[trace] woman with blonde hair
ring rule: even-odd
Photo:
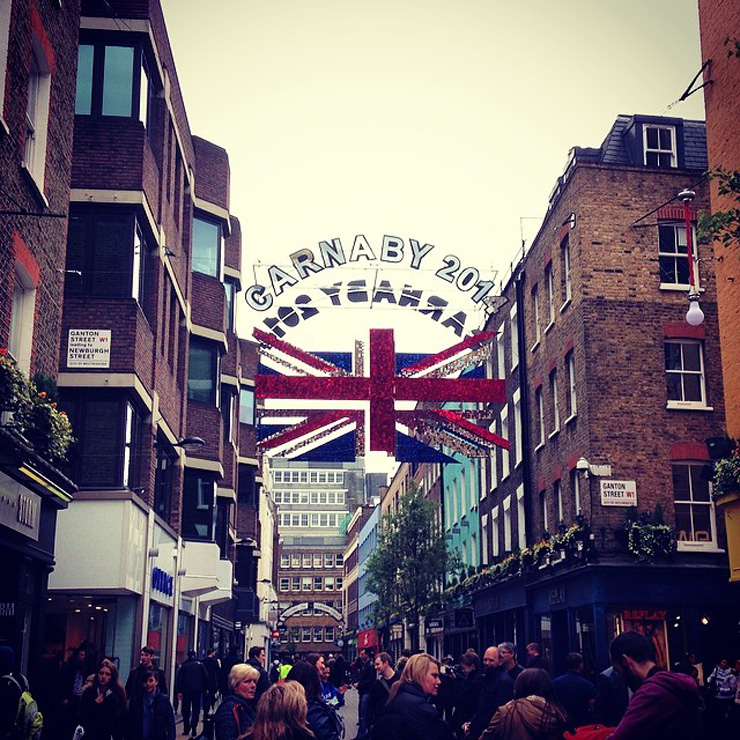
[[[272,685],[267,689],[258,702],[255,721],[246,737],[250,740],[314,740],[315,736],[307,726],[307,704],[305,691],[302,685],[296,681],[287,681],[282,684]]]
[[[228,675],[228,685],[231,693],[224,698],[215,715],[215,732],[216,740],[242,740],[255,721],[255,693],[260,674],[256,668],[248,664],[236,663],[231,669]]]
[[[439,662],[431,655],[422,653],[410,657],[404,667],[400,679],[392,686],[386,708],[374,725],[372,733],[374,740],[454,740],[453,732],[430,702],[430,698],[437,696],[441,682]]]

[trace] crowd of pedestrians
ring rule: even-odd
[[[724,656],[706,676],[691,653],[670,671],[657,667],[652,644],[639,632],[623,632],[610,643],[610,667],[591,680],[584,675],[584,658],[575,651],[565,657],[565,672],[551,680],[550,664],[534,642],[527,645],[523,665],[518,662],[516,646],[508,641],[485,648],[482,659],[472,648],[457,658],[439,661],[429,654],[404,651],[397,663],[388,652],[361,651],[354,665],[342,657],[316,653],[275,660],[267,671],[265,649],[252,646],[245,659],[233,648],[221,661],[213,649],[201,661],[192,650],[177,669],[172,706],[164,672],[155,664],[153,648],[143,646],[138,663],[123,685],[115,662],[104,657],[91,672],[92,657],[86,645],[73,651],[57,676],[57,688],[45,722],[23,676],[12,671],[12,650],[0,648],[0,739],[12,740],[177,740],[176,710],[180,708],[183,735],[211,740],[477,740],[638,740],[693,740],[740,737],[740,660],[732,666]],[[339,709],[351,684],[358,693],[358,730],[347,735]]]

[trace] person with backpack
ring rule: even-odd
[[[14,651],[8,646],[0,646],[0,739],[5,740],[39,740],[43,726],[43,717],[31,693],[27,679],[23,674],[14,671]]]
[[[306,661],[298,661],[292,668],[287,677],[287,682],[296,681],[302,685],[305,691],[308,707],[307,712],[308,726],[318,740],[341,740],[344,736],[344,727],[341,718],[334,709],[326,704],[321,697],[322,692],[318,669]]]

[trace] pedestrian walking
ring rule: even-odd
[[[84,690],[80,701],[78,723],[83,728],[85,736],[88,740],[120,740],[124,738],[127,719],[128,703],[124,688],[120,684],[118,669],[112,661],[103,660],[89,687]]]
[[[392,686],[400,679],[400,675],[395,671],[392,657],[386,652],[381,652],[373,659],[377,677],[370,689],[367,712],[368,733],[372,735],[372,728],[382,713],[388,702]]]
[[[14,650],[8,646],[0,646],[0,737],[21,740],[39,740],[43,727],[43,717],[31,693],[28,681],[23,674],[14,670],[15,664]]]
[[[622,719],[611,736],[609,740],[630,740],[634,738],[649,738],[653,740],[695,740],[702,737],[700,723],[701,701],[696,682],[688,676],[659,669],[653,659],[653,647],[641,633],[629,631],[618,635],[610,644],[610,654],[615,670],[623,675],[627,684],[634,692]]]
[[[208,714],[212,709],[215,703],[218,691],[219,681],[219,675],[221,667],[221,663],[214,648],[210,648],[207,652],[206,658],[202,661],[208,677],[207,682],[207,688],[204,700],[204,714]]]
[[[257,703],[270,684],[269,678],[265,667],[266,657],[266,653],[264,648],[260,646],[254,646],[249,649],[247,663],[259,671],[260,677],[256,689],[255,700]]]
[[[307,703],[307,716],[308,726],[318,740],[342,740],[344,733],[344,728],[340,717],[335,710],[324,702],[321,697],[321,686],[318,672],[315,666],[306,661],[298,661],[292,668],[287,677],[287,682],[296,681],[302,685],[305,692]]]
[[[230,670],[228,678],[228,692],[216,711],[214,723],[216,740],[241,740],[255,721],[256,705],[254,700],[257,684],[259,680],[259,672],[253,666],[243,663],[236,663]]]
[[[591,723],[593,706],[596,696],[596,691],[594,685],[582,675],[584,662],[581,654],[577,652],[572,652],[567,655],[565,660],[566,668],[566,673],[556,678],[552,683],[553,689],[560,704],[567,712],[573,726],[578,727]]]
[[[187,652],[187,658],[180,667],[176,679],[176,689],[183,721],[183,733],[196,737],[204,695],[208,687],[208,674],[202,662],[197,659],[195,651],[191,650]]]
[[[307,703],[304,689],[301,684],[295,681],[291,681],[278,685],[270,686],[258,703],[255,721],[245,737],[251,740],[312,740],[316,737],[307,725]]]
[[[536,668],[522,670],[517,678],[514,688],[515,698],[497,710],[488,726],[481,735],[481,740],[559,740],[569,725],[567,714],[556,700],[549,676],[545,670]]]
[[[238,652],[238,647],[235,645],[231,645],[228,650],[227,655],[222,659],[221,664],[219,687],[220,692],[223,698],[229,693],[229,678],[231,670],[236,664],[244,664]]]
[[[717,735],[729,729],[729,723],[730,711],[734,704],[735,688],[738,679],[730,667],[728,658],[723,656],[707,678],[708,700],[708,715],[709,728]]]
[[[464,735],[462,728],[464,723],[469,723],[474,716],[484,684],[484,676],[481,670],[480,658],[476,653],[471,651],[461,655],[459,659],[461,678],[457,683],[452,718],[450,724],[457,737],[461,739]]]
[[[516,657],[516,648],[514,644],[510,642],[503,642],[498,645],[498,650],[500,658],[508,673],[513,682],[515,682],[518,676],[525,668],[519,664]]]
[[[86,648],[82,645],[74,649],[62,668],[60,673],[59,702],[59,713],[60,731],[62,737],[71,737],[76,726],[79,713],[79,707],[86,680],[92,669],[89,663]]]
[[[392,687],[387,706],[374,725],[372,736],[372,740],[454,740],[453,732],[429,700],[437,695],[441,683],[439,662],[431,655],[423,653],[410,657],[406,663],[400,678]]]
[[[158,669],[146,668],[139,672],[141,683],[139,691],[129,703],[129,718],[126,736],[126,740],[175,740],[176,735],[174,711],[169,697],[159,689]]]
[[[514,697],[514,684],[506,668],[502,663],[497,646],[490,646],[484,653],[483,661],[485,669],[484,681],[476,710],[469,724],[463,724],[462,728],[469,740],[477,740],[489,724],[491,719],[500,706],[504,705]]]
[[[370,688],[375,680],[375,669],[373,663],[373,652],[369,649],[362,649],[359,654],[358,659],[358,675],[356,687],[359,695],[358,715],[359,723],[357,734],[357,738],[363,738],[367,733],[367,709],[368,705]]]
[[[140,652],[140,662],[138,666],[131,671],[125,685],[125,692],[130,703],[141,691],[144,681],[145,674],[151,671],[155,674],[157,681],[157,686],[161,694],[168,696],[168,688],[164,671],[157,667],[154,661],[155,650],[149,646],[143,646]]]

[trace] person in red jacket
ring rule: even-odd
[[[695,681],[688,676],[659,669],[654,661],[652,645],[641,633],[631,631],[622,633],[613,640],[610,646],[610,656],[615,670],[623,675],[633,693],[624,716],[607,740],[697,740],[702,737],[700,724],[702,703]]]

